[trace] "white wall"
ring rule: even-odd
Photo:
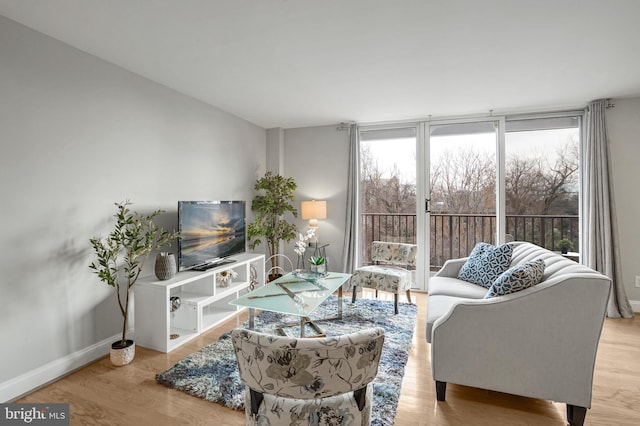
[[[241,119],[182,95],[68,46],[0,16],[0,197],[2,205],[0,225],[2,252],[0,259],[0,334],[2,341],[0,369],[0,402],[10,399],[47,379],[53,371],[63,372],[108,352],[106,344],[119,331],[121,319],[112,290],[98,280],[88,267],[93,258],[88,238],[109,232],[113,222],[114,202],[130,199],[135,210],[148,212],[160,207],[168,212],[161,217],[162,224],[174,228],[177,224],[177,200],[253,199],[254,180],[265,172],[266,131]],[[153,261],[151,257],[146,269],[152,274]]]
[[[640,288],[635,288],[635,276],[640,274],[640,224],[638,220],[640,216],[640,191],[637,186],[640,181],[640,168],[638,162],[640,158],[640,98],[614,99],[615,107],[607,110],[606,115],[611,151],[614,192],[617,213],[621,252],[621,260],[623,272],[623,280],[626,292],[636,312],[640,312]]]
[[[267,171],[270,171],[275,174],[284,175],[284,129],[280,128],[275,128],[267,130],[267,143],[266,147],[267,151],[266,166]]]
[[[326,249],[330,270],[342,271],[342,259],[346,204],[349,136],[347,131],[337,130],[338,124],[329,126],[289,129],[284,131],[284,175],[294,178],[297,184],[296,203],[298,210],[298,218],[296,222],[299,230],[303,231],[307,229],[309,223],[300,218],[300,201],[315,199],[327,201],[327,219],[319,221],[318,232],[319,242],[331,244]],[[293,244],[283,244],[283,252],[295,262],[296,255],[293,251]]]

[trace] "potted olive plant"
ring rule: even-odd
[[[178,236],[178,232],[170,232],[162,227],[156,225],[153,221],[164,210],[158,210],[146,215],[130,211],[128,207],[130,201],[117,203],[116,223],[114,229],[105,237],[90,238],[90,242],[97,257],[97,261],[92,262],[89,266],[101,281],[114,288],[121,314],[123,318],[122,331],[122,338],[112,344],[110,356],[113,364],[118,366],[128,364],[133,358],[135,354],[135,345],[133,341],[127,338],[127,332],[130,292],[142,272],[145,261],[151,252],[168,244]]]
[[[297,210],[292,204],[295,199],[294,192],[297,186],[293,178],[286,178],[268,171],[263,178],[258,179],[253,189],[260,193],[252,200],[251,209],[255,214],[254,221],[247,226],[247,234],[250,247],[253,251],[265,238],[268,248],[268,252],[271,263],[271,270],[276,276],[279,269],[279,261],[278,257],[281,240],[289,242],[297,236],[297,225],[288,222],[286,218],[287,213],[297,217]]]

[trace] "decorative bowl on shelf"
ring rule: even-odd
[[[171,296],[170,299],[170,312],[175,312],[181,305],[181,298],[178,296]]]

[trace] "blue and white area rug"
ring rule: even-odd
[[[372,425],[392,425],[395,419],[404,371],[408,358],[415,325],[417,308],[415,304],[401,303],[398,316],[393,314],[393,302],[367,299],[358,299],[354,305],[346,296],[343,300],[343,320],[316,321],[329,337],[344,334],[370,327],[382,327],[385,331],[385,340],[377,377],[374,382]],[[156,380],[160,383],[188,394],[238,410],[244,409],[244,386],[240,380],[229,334],[225,333],[220,339],[185,358],[169,369],[156,375]],[[273,332],[278,324],[299,321],[299,318],[268,312],[261,312],[256,318],[256,329],[265,332]],[[337,309],[337,297],[331,297],[316,309],[312,318],[328,318],[336,315]]]

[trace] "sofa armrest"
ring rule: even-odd
[[[465,258],[450,259],[446,261],[442,267],[434,276],[452,277],[453,278],[457,277],[460,270],[465,263],[468,259],[468,257],[463,257]]]
[[[541,284],[518,293],[486,300],[462,301],[454,306],[433,324],[431,347],[432,374],[435,381],[453,383],[525,396],[563,402],[583,407],[590,407],[595,356],[604,318],[611,282],[605,277],[584,278],[566,276],[559,282]]]

